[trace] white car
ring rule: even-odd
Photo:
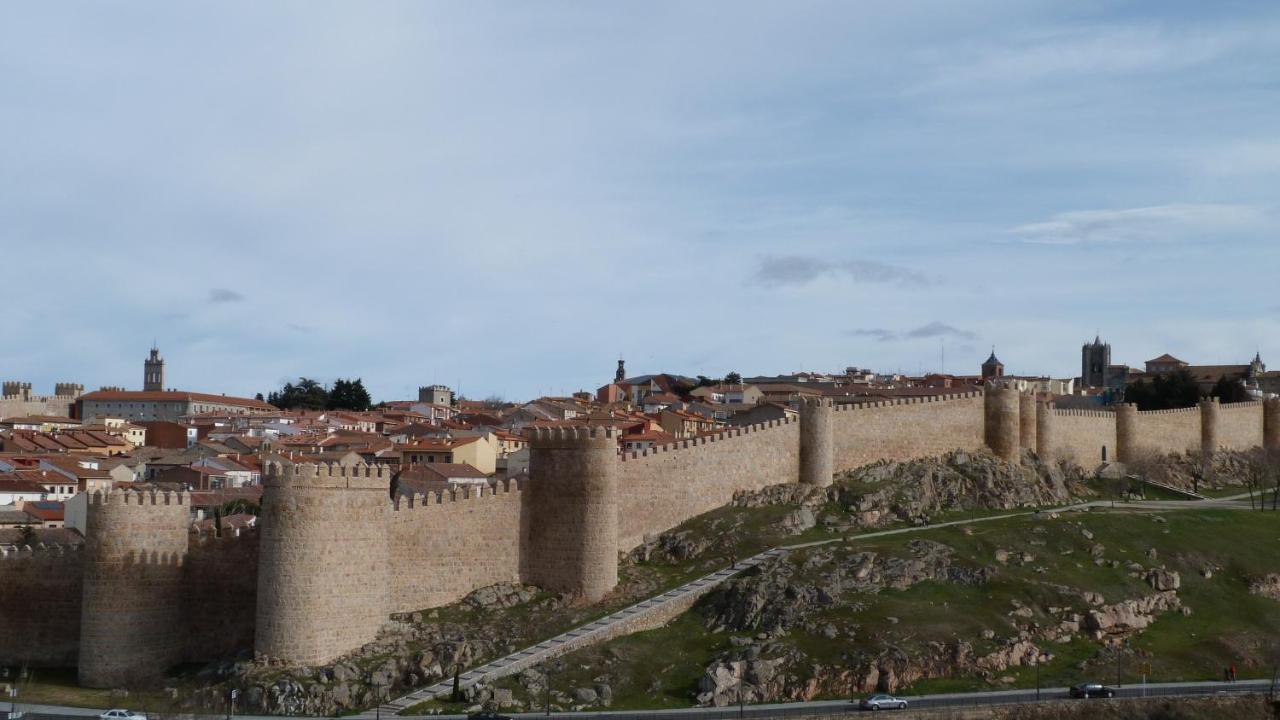
[[[885,709],[905,709],[908,704],[905,699],[899,698],[886,694],[875,694],[862,700],[860,704],[861,709],[875,711]]]
[[[137,713],[123,709],[112,709],[98,715],[99,720],[147,720],[146,715],[142,713]]]

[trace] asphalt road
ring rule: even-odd
[[[735,718],[802,717],[858,712],[856,701],[838,700],[797,703],[750,705],[740,709],[736,706],[720,708],[692,708],[663,710],[554,713],[558,717],[570,717],[576,720],[696,720],[731,720]],[[1232,694],[1265,693],[1271,689],[1271,680],[1243,680],[1236,683],[1211,682],[1155,683],[1145,685],[1126,685],[1116,688],[1118,698],[1162,697],[1189,697]],[[911,709],[957,709],[1033,703],[1037,701],[1037,692],[1034,688],[1002,691],[900,696],[908,700]],[[26,712],[24,720],[82,720],[86,717],[95,717],[102,710],[54,706],[19,704],[18,709]],[[1039,701],[1067,699],[1067,687],[1042,688],[1039,693]],[[516,713],[512,717],[533,719],[545,717],[544,713]],[[243,720],[279,720],[278,717],[236,715]],[[446,720],[466,718],[462,715],[418,716]],[[1075,700],[1082,703],[1106,703],[1103,699]],[[225,715],[184,716],[185,717],[216,719]],[[0,709],[8,710],[7,706],[0,704]]]

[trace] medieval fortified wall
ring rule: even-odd
[[[113,688],[156,677],[175,664],[215,659],[252,646],[258,655],[293,664],[324,664],[372,640],[389,615],[452,603],[475,589],[503,581],[521,581],[594,601],[611,591],[617,582],[618,555],[684,520],[724,505],[737,493],[791,481],[826,486],[838,472],[883,459],[901,460],[983,448],[1016,463],[1024,449],[1091,467],[1105,460],[1133,458],[1148,450],[1212,452],[1221,448],[1280,447],[1280,401],[1224,405],[1210,400],[1193,409],[1165,412],[1059,410],[1011,388],[991,385],[982,393],[837,407],[825,399],[804,402],[798,420],[773,421],[619,456],[615,432],[605,428],[536,429],[531,435],[531,479],[476,491],[390,499],[391,468],[300,465],[267,467],[260,530],[226,538],[189,536],[187,495],[114,491],[91,497],[87,541],[83,551],[25,550],[0,557],[0,664],[77,665],[82,685]]]

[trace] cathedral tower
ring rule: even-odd
[[[1111,363],[1111,346],[1100,341],[1100,336],[1096,336],[1093,343],[1082,345],[1082,364],[1081,383],[1083,387],[1105,387],[1107,383],[1107,370]]]

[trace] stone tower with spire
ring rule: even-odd
[[[1255,353],[1255,358],[1250,362],[1247,379],[1252,382],[1256,382],[1260,375],[1266,371],[1266,367],[1260,356],[1260,351]]]
[[[624,359],[620,358],[618,359],[614,382],[616,383],[620,383],[624,380],[626,376]]]
[[[143,391],[164,391],[164,361],[159,354],[158,348],[153,344],[149,356],[144,362],[144,380]]]
[[[999,361],[994,352],[993,346],[990,356],[981,366],[982,378],[984,381],[1002,377],[1004,374],[1004,365]]]

